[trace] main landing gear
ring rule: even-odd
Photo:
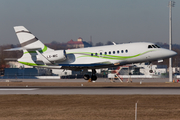
[[[92,81],[96,81],[97,80],[96,71],[95,69],[92,69],[91,80]],[[90,79],[90,75],[86,74],[85,73],[84,78],[85,80],[89,80]]]

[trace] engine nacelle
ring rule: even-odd
[[[62,61],[66,60],[67,57],[66,54],[65,50],[59,50],[57,51],[56,51],[45,53],[42,55],[45,57],[50,61],[52,62],[57,61]]]

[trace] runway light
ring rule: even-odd
[[[140,81],[140,84],[142,84],[142,81]]]

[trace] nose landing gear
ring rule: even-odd
[[[149,66],[150,68],[149,72],[152,73],[153,73],[152,66],[152,64],[151,61]]]

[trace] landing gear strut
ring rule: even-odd
[[[91,81],[96,81],[97,80],[96,71],[95,69],[92,69]]]
[[[150,66],[149,64],[150,68],[149,72],[152,73],[153,73],[152,67],[152,63],[150,61]]]

